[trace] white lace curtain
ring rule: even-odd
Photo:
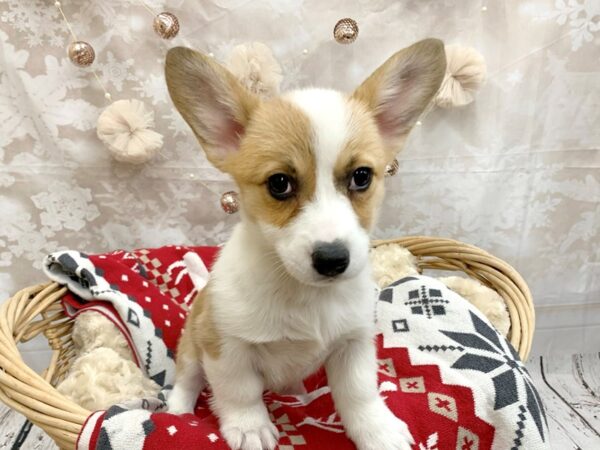
[[[95,120],[106,103],[100,87],[89,71],[73,67],[64,54],[70,36],[51,0],[3,0],[0,7],[0,297],[4,298],[21,287],[41,281],[40,260],[44,254],[65,247],[92,252],[176,243],[213,244],[223,242],[238,217],[224,215],[219,206],[220,193],[231,188],[230,182],[207,164],[191,134],[170,103],[162,74],[163,56],[170,45],[189,45],[223,59],[235,44],[256,40],[270,45],[285,70],[284,89],[312,84],[350,90],[394,51],[428,35],[475,48],[485,56],[491,76],[474,103],[461,110],[437,110],[428,115],[414,133],[400,159],[400,174],[387,181],[388,193],[376,237],[420,234],[453,237],[482,247],[513,264],[530,284],[538,310],[538,332],[533,352],[596,350],[600,347],[600,35],[600,0],[457,1],[387,0],[266,0],[146,1],[152,9],[173,11],[181,20],[181,35],[172,41],[162,41],[152,32],[152,17],[138,0],[61,1],[77,35],[95,46],[97,58],[94,68],[114,99],[138,98],[155,111],[157,130],[166,136],[161,156],[139,168],[113,162],[95,135]],[[361,28],[356,43],[344,47],[332,40],[333,25],[342,17],[353,17]]]

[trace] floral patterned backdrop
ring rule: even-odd
[[[421,234],[451,237],[478,245],[507,260],[523,274],[533,291],[538,313],[537,352],[591,350],[600,345],[600,0],[397,1],[393,0],[260,0],[146,1],[150,8],[174,12],[181,20],[181,34],[172,41],[163,41],[152,32],[152,17],[138,0],[62,0],[62,6],[77,36],[92,43],[98,55],[93,67],[114,99],[139,98],[155,111],[158,131],[166,136],[161,154],[147,165],[133,167],[113,161],[95,135],[95,120],[107,101],[89,69],[74,68],[65,55],[70,36],[52,0],[1,0],[0,9],[0,295],[4,299],[19,288],[43,280],[39,265],[43,254],[62,248],[84,249],[89,252],[177,243],[212,244],[224,242],[238,217],[225,215],[219,207],[219,194],[232,187],[231,182],[207,163],[194,139],[169,100],[162,73],[165,52],[172,45],[186,45],[211,53],[222,61],[234,45],[256,40],[270,45],[284,70],[284,89],[312,84],[350,90],[394,51],[428,35],[477,48],[486,58],[490,78],[473,103],[462,109],[433,111],[413,133],[400,159],[400,174],[387,180],[388,194],[375,237]],[[332,39],[332,26],[342,17],[354,17],[361,29],[356,43],[342,47]],[[33,344],[29,350],[35,353],[41,344]]]

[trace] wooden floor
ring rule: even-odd
[[[536,357],[527,362],[527,366],[544,401],[549,423],[552,447],[556,450],[600,450],[600,353],[559,357]],[[23,449],[40,450],[57,448],[49,438],[37,427],[31,427],[24,417],[10,410],[0,403],[0,449]]]
[[[530,360],[527,365],[545,405],[552,445],[555,450],[569,450],[573,449],[590,450],[600,450],[600,353],[595,354],[577,355],[561,357],[540,357]]]

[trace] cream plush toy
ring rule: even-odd
[[[75,319],[72,334],[72,338],[76,353],[71,367],[64,380],[57,386],[57,390],[78,404],[92,411],[106,408],[112,405],[136,398],[155,397],[161,389],[154,381],[150,380],[134,362],[131,350],[122,334],[114,324],[99,312],[89,311],[81,314]]]
[[[467,300],[483,313],[499,332],[506,337],[510,328],[510,318],[504,301],[498,293],[474,279],[455,276],[439,278],[444,284]],[[419,274],[416,258],[407,249],[395,244],[384,244],[371,250],[371,261],[374,278],[381,289],[394,281],[407,276]]]

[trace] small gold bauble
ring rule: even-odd
[[[169,12],[162,12],[155,17],[153,25],[154,30],[161,38],[166,39],[171,39],[175,37],[178,33],[180,28],[178,18],[173,14]]]
[[[355,41],[358,35],[359,29],[356,21],[350,18],[344,18],[337,22],[334,28],[333,34],[336,41],[341,44],[349,44]]]
[[[68,56],[71,62],[77,66],[82,67],[88,67],[94,62],[95,58],[95,52],[93,48],[89,43],[82,41],[74,41],[69,45],[67,50]]]
[[[236,213],[239,209],[240,204],[239,200],[239,196],[237,192],[233,191],[228,191],[222,195],[221,200],[221,206],[224,211],[228,214],[232,214]]]
[[[386,165],[385,171],[385,175],[388,176],[392,176],[396,175],[399,169],[399,164],[397,159],[393,159],[392,163]]]

